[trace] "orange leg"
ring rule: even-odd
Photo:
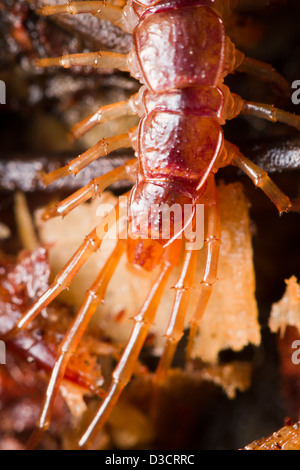
[[[181,244],[176,241],[171,247],[166,250],[165,259],[162,263],[156,279],[144,303],[139,312],[134,318],[135,323],[130,338],[119,362],[113,373],[113,377],[111,385],[104,400],[100,406],[94,418],[80,440],[79,445],[81,447],[85,446],[96,430],[100,428],[106,421],[117,401],[122,391],[130,380],[133,373],[136,362],[155,317],[156,311],[159,305],[168,278],[175,263],[177,263]]]
[[[274,107],[274,106],[262,103],[243,101],[243,107],[240,114],[249,115],[256,116],[256,117],[268,120],[272,122],[280,122],[296,128],[296,129],[300,130],[300,116],[296,115]]]
[[[39,67],[51,67],[56,66],[65,68],[69,68],[73,66],[89,66],[95,68],[112,68],[128,72],[130,71],[127,62],[127,54],[123,54],[103,51],[97,51],[97,52],[69,54],[63,56],[50,58],[44,58],[36,60],[36,65]]]
[[[85,299],[60,345],[57,358],[49,381],[45,395],[41,413],[37,422],[37,428],[30,438],[27,449],[34,449],[38,444],[44,433],[49,427],[54,404],[69,361],[71,357],[75,353],[80,340],[86,329],[90,320],[95,312],[98,306],[104,298],[107,287],[110,280],[113,275],[125,248],[124,241],[119,240],[112,254],[107,261],[99,275],[89,291],[87,291]]]
[[[206,224],[207,228],[205,242],[207,252],[206,256],[205,269],[202,281],[201,282],[201,287],[200,294],[196,309],[191,319],[189,337],[186,356],[188,361],[190,359],[195,339],[198,329],[200,323],[207,306],[213,287],[217,280],[217,274],[221,237],[219,210],[216,189],[215,187],[213,199],[205,205],[206,213],[207,213]]]
[[[252,180],[256,187],[260,187],[263,191],[274,204],[277,208],[280,213],[285,212],[291,210],[291,202],[288,196],[286,196],[270,178],[266,172],[256,165],[250,160],[245,157],[239,150],[236,146],[228,142],[225,142],[225,147],[228,153],[229,161],[234,165],[241,169]]]
[[[128,161],[125,165],[119,167],[99,177],[94,179],[88,184],[64,200],[48,208],[42,215],[43,220],[47,220],[53,217],[60,216],[64,217],[71,211],[82,203],[93,197],[101,195],[104,189],[117,181],[127,178],[130,178],[131,172],[134,172],[137,165],[137,160],[133,159]]]
[[[274,84],[278,88],[279,92],[284,94],[286,96],[290,96],[290,86],[286,79],[275,70],[271,65],[261,61],[244,56],[242,62],[237,66],[235,70],[239,72],[245,73],[254,77],[260,80]],[[242,54],[238,50],[236,54]]]
[[[68,288],[72,280],[80,269],[85,263],[92,253],[98,250],[107,231],[117,220],[121,214],[120,207],[118,203],[101,221],[97,227],[88,235],[69,261],[64,267],[56,276],[52,284],[42,295],[20,318],[12,331],[8,333],[7,338],[16,335],[20,330],[24,330],[35,318],[40,312],[50,304],[52,300],[56,298],[64,289]]]
[[[83,13],[89,13],[104,20],[110,21],[113,24],[126,31],[127,31],[126,27],[123,21],[123,9],[117,6],[110,4],[105,1],[69,1],[68,3],[60,5],[50,6],[46,6],[37,9],[37,13],[41,15],[46,16],[57,14],[68,13],[73,15]]]
[[[110,121],[123,116],[138,114],[135,108],[135,100],[138,94],[135,94],[126,101],[119,102],[111,104],[106,106],[100,107],[97,111],[80,122],[73,127],[71,131],[75,138],[80,138],[90,130],[96,126],[105,122]]]
[[[45,185],[49,185],[54,181],[70,174],[76,175],[80,170],[84,168],[99,157],[104,156],[117,149],[131,147],[136,127],[127,133],[106,139],[102,140],[72,161],[67,165],[54,171],[47,175],[42,175],[42,180]],[[39,59],[36,65],[43,67],[60,66],[66,68],[74,66],[89,66],[97,68],[115,68],[124,71],[129,71],[128,64],[128,55],[102,51],[96,52],[65,55],[60,57]],[[104,18],[113,22],[113,18],[117,17],[117,23],[121,22],[122,14],[122,9],[113,5],[108,5],[104,2],[97,1],[75,2],[69,1],[67,4],[54,6],[46,6],[37,11],[44,16],[60,13],[92,13],[98,16],[108,15]],[[135,95],[130,100],[101,108],[95,113],[77,125],[74,129],[75,136],[81,136],[96,124],[123,115],[134,113]]]
[[[228,105],[225,109],[222,117],[224,121],[235,118],[239,115],[249,115],[264,119],[274,123],[276,122],[280,122],[300,130],[300,116],[277,108],[270,104],[254,102],[243,100],[240,96],[230,92],[227,87],[223,87],[224,92],[228,94],[227,99]]]
[[[225,157],[223,163],[228,164],[232,163],[237,166],[250,177],[256,186],[261,188],[276,206],[280,212],[291,211],[300,212],[299,205],[299,199],[291,200],[281,191],[269,177],[267,173],[241,154],[238,148],[229,142],[225,142]],[[238,96],[236,100],[241,103],[240,109],[236,113],[231,115],[230,118],[235,117],[239,114],[250,115],[267,120],[271,122],[280,122],[300,130],[300,116],[293,114],[277,108],[269,104],[252,102],[241,99]]]
[[[171,366],[177,346],[184,333],[184,322],[190,296],[191,289],[193,288],[194,277],[197,263],[198,254],[198,250],[190,249],[186,251],[180,276],[174,288],[175,290],[175,298],[169,323],[165,334],[166,340],[164,350],[159,362],[154,379],[155,383],[161,384],[164,380],[168,371]]]
[[[84,168],[94,161],[102,156],[106,156],[113,151],[120,148],[127,148],[132,146],[132,141],[136,128],[133,128],[127,133],[109,138],[100,140],[99,142],[85,152],[74,159],[68,164],[48,174],[42,175],[42,181],[47,186],[58,179],[72,174],[75,175]]]

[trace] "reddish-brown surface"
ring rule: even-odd
[[[70,310],[66,307],[56,303],[48,310],[47,315],[42,315],[25,331],[18,334],[15,338],[6,340],[6,363],[0,366],[0,405],[1,409],[0,432],[0,445],[3,449],[8,448],[23,448],[28,437],[28,432],[33,431],[41,406],[41,401],[50,372],[54,365],[58,350],[58,346],[71,320]],[[49,265],[46,251],[43,247],[31,253],[25,251],[21,252],[17,259],[1,254],[0,265],[0,333],[1,338],[11,329],[26,307],[47,287],[49,278]],[[87,334],[77,352],[73,357],[69,364],[65,379],[78,388],[78,395],[91,392],[101,396],[102,392],[99,386],[104,380],[98,360],[102,357],[102,364],[106,364],[105,357],[117,357],[117,350],[108,343],[102,343],[95,330],[95,336]],[[55,405],[50,436],[43,445],[47,447],[59,446],[59,439],[60,433],[72,429],[71,422],[71,416],[63,398],[59,396]]]
[[[34,252],[21,252],[16,264],[11,264],[4,258],[1,262],[0,295],[0,332],[2,337],[11,330],[22,313],[48,286],[49,274],[49,265],[46,250],[42,248]],[[50,371],[53,367],[57,352],[57,348],[69,322],[70,314],[67,309],[54,305],[52,313],[50,309],[48,318],[43,316],[28,330],[22,332],[12,339],[7,340],[7,348],[22,357],[33,360],[38,367]],[[78,355],[73,364],[71,363],[66,376],[70,380],[88,389],[92,389],[96,379],[99,380],[101,376],[100,369],[96,367],[96,359],[89,358],[89,353],[83,349]]]
[[[246,446],[243,450],[300,450],[300,423],[291,423],[287,422],[285,426],[268,437],[257,440]]]
[[[203,411],[199,407],[208,402],[206,397],[186,403],[187,390],[191,390],[191,383],[179,401],[178,410],[185,408],[185,428],[189,433],[176,433],[176,439],[172,440],[178,417],[169,409],[170,426],[165,425],[162,442],[181,448],[184,439],[188,449],[191,442],[206,448],[216,447],[235,448],[260,436],[269,434],[275,429],[279,429],[286,412],[286,404],[280,393],[276,349],[265,328],[270,304],[280,297],[284,284],[283,279],[292,274],[298,274],[299,238],[297,232],[298,220],[292,215],[280,219],[267,202],[245,182],[252,204],[251,212],[256,233],[254,240],[257,281],[257,293],[265,335],[263,347],[258,353],[252,392],[238,398],[234,405],[219,396],[209,409]],[[262,13],[240,19],[235,30],[236,38],[258,57],[276,64],[291,81],[299,77],[299,67],[298,28],[295,20],[298,16],[296,3],[280,1]],[[280,126],[264,126],[253,121],[250,125],[243,121],[228,127],[229,136],[244,145],[271,171],[297,168],[298,148],[297,135]],[[105,28],[97,28],[97,35],[88,23],[85,28],[85,35],[75,30],[79,17],[65,18],[61,23],[68,27],[57,28],[56,22],[33,19],[29,29],[33,33],[36,49],[46,55],[62,54],[65,46],[68,53],[80,48],[81,42],[70,37],[80,37],[84,44],[84,38],[92,41],[99,36],[113,37]],[[32,150],[39,136],[38,131],[28,139],[28,125],[34,119],[33,87],[24,100],[23,87],[19,87],[18,91],[3,114],[6,125],[1,127],[2,149],[20,149],[25,159],[33,156]],[[1,41],[1,63],[13,77],[14,73],[7,65],[15,61],[21,65],[21,73],[28,78],[27,86],[36,81],[26,67],[26,52],[28,32],[21,31],[13,32],[4,28],[6,42]],[[49,100],[59,116],[64,116],[68,106],[76,104],[78,93],[70,102],[68,94],[58,94],[49,99],[49,82],[44,82],[40,76],[38,84],[41,98],[39,113],[45,105],[49,113]],[[273,102],[270,90],[244,77],[232,77],[234,86],[262,98],[270,97]],[[15,3],[17,11],[5,15],[5,21],[19,29],[19,12],[24,8],[28,11],[27,2],[20,2],[0,1],[1,12]],[[286,191],[297,191],[299,178],[298,174],[291,172],[274,176]],[[107,80],[100,79],[98,74],[91,72],[90,76],[97,76],[99,86],[118,86],[118,91],[129,82],[117,74],[107,76]],[[88,91],[89,96],[95,97],[95,80],[88,80],[87,74],[83,80],[80,95]],[[12,213],[12,201],[9,194],[1,193],[2,214],[8,219],[7,212]],[[12,425],[9,416],[5,415],[7,434],[3,442],[7,448],[20,445],[12,438],[8,428]],[[195,414],[194,409],[199,411],[200,431],[190,432]],[[126,36],[122,34],[113,40],[126,50]],[[19,244],[1,242],[1,246],[13,251]],[[19,367],[35,368],[34,364],[26,364],[17,359]],[[27,188],[21,176],[15,183],[18,187]],[[7,154],[3,151],[1,158],[7,172]],[[21,139],[15,140],[10,137],[15,135],[16,122]],[[57,157],[49,152],[46,161],[50,162]],[[60,139],[56,135],[51,141],[57,145]],[[296,107],[286,102],[293,112],[298,112]],[[174,394],[179,387],[173,386],[169,392]],[[38,20],[39,30],[43,34],[38,35],[35,25]],[[32,201],[36,206],[38,197],[35,193]],[[289,140],[290,147],[286,143],[289,136],[297,140]],[[9,381],[5,381],[5,387],[10,390]],[[26,31],[29,24],[21,22]],[[255,142],[260,142],[260,146],[252,147]],[[57,77],[61,72],[56,71],[52,74]],[[42,141],[47,151],[47,141]],[[168,400],[163,409],[168,410]],[[257,46],[257,40],[261,41],[261,47]],[[12,112],[12,120],[6,117]],[[44,42],[48,46],[45,53]],[[8,185],[5,190],[12,191]],[[26,380],[31,381],[29,373]],[[68,73],[76,75],[77,71]],[[57,85],[56,92],[61,90]]]
[[[153,13],[140,22],[134,33],[134,42],[143,78],[148,88],[157,93],[176,88],[181,88],[189,85],[216,86],[223,71],[225,36],[224,28],[221,20],[211,8],[201,7],[192,7],[181,9],[174,9],[171,16],[170,11],[164,12],[157,12],[153,9]],[[188,49],[190,51],[189,55],[185,54]]]

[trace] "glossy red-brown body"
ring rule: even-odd
[[[205,191],[205,182],[222,148],[223,136],[220,120],[225,97],[218,85],[221,81],[225,66],[225,47],[226,37],[222,20],[213,8],[213,1],[174,0],[156,3],[145,10],[133,34],[135,51],[140,70],[141,80],[147,86],[143,96],[145,114],[139,125],[138,144],[139,172],[136,184],[131,193],[130,208],[131,232],[147,237],[150,225],[154,223],[157,234],[160,230],[160,221],[159,210],[153,211],[154,204],[157,209],[166,203],[169,207],[175,204],[193,204]]]

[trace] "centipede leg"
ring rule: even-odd
[[[44,16],[47,16],[66,13],[76,15],[74,14],[88,13],[108,21],[122,29],[124,29],[122,10],[120,7],[110,4],[105,1],[69,1],[68,3],[60,5],[47,5],[37,9],[37,13]]]
[[[296,128],[296,129],[300,130],[300,116],[285,111],[274,107],[274,106],[262,103],[244,101],[242,110],[240,114],[255,116],[259,118],[265,119],[272,122],[280,122]]]
[[[136,95],[134,95],[128,99],[128,100],[111,104],[106,106],[101,107],[94,113],[78,123],[70,130],[75,138],[79,138],[81,137],[97,125],[101,124],[105,122],[110,121],[123,116],[133,115],[137,113],[134,109],[134,102]]]
[[[72,280],[80,269],[91,255],[93,253],[100,248],[103,239],[109,227],[115,224],[121,212],[118,203],[101,221],[97,227],[93,229],[64,267],[56,276],[52,284],[36,302],[21,316],[13,330],[8,333],[7,337],[11,337],[17,334],[20,330],[24,330],[36,317],[42,310],[46,307],[64,290],[69,287]]]
[[[166,338],[166,343],[155,374],[154,381],[157,384],[161,384],[164,380],[168,371],[171,366],[178,344],[184,333],[184,325],[185,317],[189,301],[191,289],[193,288],[194,277],[195,273],[198,255],[198,250],[188,249],[190,250],[186,250],[182,268],[179,279],[174,287],[176,293],[169,323],[165,334]]]
[[[235,70],[239,72],[245,73],[258,79],[267,82],[272,83],[278,88],[279,92],[284,94],[285,96],[289,96],[290,92],[290,85],[282,75],[277,72],[275,68],[271,65],[261,61],[251,58],[244,56],[243,60],[239,66]]]
[[[271,179],[266,172],[255,164],[250,160],[243,155],[236,146],[228,142],[225,142],[225,147],[227,151],[232,164],[236,166],[242,170],[253,182],[255,186],[261,188],[262,190],[273,203],[277,208],[280,213],[282,213],[291,210],[291,203],[290,198],[281,191],[278,187]]]
[[[48,174],[41,175],[42,182],[47,186],[56,180],[72,174],[76,175],[84,168],[94,161],[103,156],[107,155],[113,151],[120,148],[128,148],[132,146],[132,137],[136,129],[137,128],[132,128],[129,132],[109,138],[100,140],[99,142],[77,157],[63,167],[59,168]]]
[[[99,429],[106,421],[122,391],[129,381],[133,373],[136,362],[155,317],[156,311],[159,305],[168,278],[173,268],[174,250],[170,255],[170,250],[165,250],[167,251],[165,260],[162,263],[156,279],[144,303],[139,312],[134,318],[135,323],[129,340],[120,360],[113,373],[113,377],[111,385],[104,400],[100,406],[94,418],[80,440],[79,445],[81,447],[85,446],[87,442],[98,428]],[[175,258],[178,258],[178,253],[176,253]],[[178,246],[177,242],[174,244]]]
[[[195,338],[202,318],[211,295],[213,287],[217,280],[217,275],[221,238],[219,210],[217,195],[215,189],[213,198],[209,204],[208,202],[205,206],[207,218],[206,224],[207,228],[205,242],[207,252],[206,257],[204,274],[201,283],[201,288],[197,306],[190,322],[190,327],[188,343],[186,353],[187,360],[190,360]]]
[[[97,52],[69,54],[63,56],[38,59],[35,64],[39,67],[58,67],[69,68],[75,66],[87,66],[95,68],[110,68],[117,69],[121,71],[129,72],[127,61],[127,54],[116,53],[103,51],[97,51]]]
[[[65,216],[79,205],[96,196],[100,196],[105,189],[112,184],[129,176],[131,171],[132,173],[137,164],[137,159],[132,159],[125,164],[99,177],[94,179],[87,185],[83,187],[62,201],[51,206],[42,214],[43,221],[58,216]]]
[[[59,57],[38,59],[37,62],[37,66],[42,67],[47,67],[58,66],[66,68],[74,66],[90,66],[96,68],[114,68],[123,71],[129,71],[127,60],[129,55],[104,51],[96,51],[98,52],[70,54]],[[91,2],[69,2],[68,4],[52,6],[45,6],[37,11],[40,14],[46,16],[59,13],[70,13],[74,14],[81,13],[92,13],[112,22],[120,27],[123,27],[122,15],[122,9],[113,5],[109,5],[104,2]]]
[[[38,420],[36,429],[32,435],[26,449],[33,449],[37,446],[45,431],[49,428],[53,407],[69,361],[71,357],[76,351],[78,344],[98,306],[104,298],[108,284],[117,266],[124,251],[125,247],[123,240],[119,240],[113,252],[107,261],[96,280],[86,294],[85,299],[59,347],[57,358],[55,362],[45,395],[40,415]]]

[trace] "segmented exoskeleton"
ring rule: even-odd
[[[285,123],[300,129],[300,118],[268,105],[246,101],[231,92],[223,82],[226,76],[235,71],[247,72],[274,83],[285,92],[287,83],[271,66],[249,58],[237,50],[226,35],[223,21],[238,0],[139,0],[129,2],[124,9],[99,1],[78,1],[56,6],[45,6],[39,12],[44,15],[63,13],[89,13],[110,21],[133,35],[133,51],[127,55],[105,52],[86,53],[39,60],[39,66],[57,66],[87,65],[95,67],[110,67],[129,72],[143,84],[139,92],[127,101],[103,107],[73,128],[74,136],[79,137],[96,125],[123,115],[138,114],[141,118],[139,126],[122,135],[102,140],[67,165],[43,177],[45,185],[70,174],[75,175],[92,161],[118,148],[133,146],[137,158],[97,179],[68,198],[45,212],[44,219],[66,214],[81,203],[100,193],[112,183],[131,175],[135,177],[135,184],[130,193],[128,208],[130,235],[127,240],[119,238],[112,254],[87,294],[81,307],[60,346],[60,350],[49,383],[37,429],[28,446],[34,448],[49,424],[52,408],[71,355],[75,350],[90,319],[104,296],[108,284],[125,249],[130,262],[150,271],[157,269],[157,276],[144,303],[134,319],[135,323],[130,339],[114,372],[111,385],[96,415],[79,442],[80,447],[86,445],[95,429],[103,425],[122,391],[131,378],[135,364],[153,321],[168,277],[178,263],[180,252],[184,250],[182,269],[174,290],[174,304],[166,334],[166,345],[155,376],[157,382],[162,381],[171,363],[178,343],[183,334],[185,315],[197,263],[197,251],[181,236],[187,226],[195,224],[196,205],[204,204],[206,220],[205,241],[207,251],[206,264],[197,308],[191,319],[187,355],[191,350],[196,333],[216,279],[221,238],[217,193],[214,176],[219,168],[232,164],[244,171],[266,194],[281,212],[291,210],[291,201],[271,180],[266,173],[241,154],[236,146],[224,140],[221,125],[242,113]],[[75,275],[92,253],[100,248],[105,229],[115,221],[115,210],[119,216],[123,210],[121,202],[86,238],[71,259],[56,277],[52,285],[22,317],[11,334],[25,328],[60,292],[68,287]],[[183,226],[174,215],[168,238],[162,230],[162,206],[170,207],[175,204],[193,208]]]

